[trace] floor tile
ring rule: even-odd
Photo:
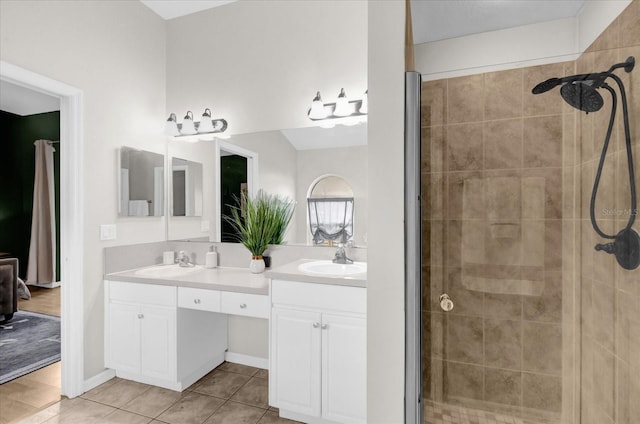
[[[143,393],[148,390],[151,386],[136,382],[127,380],[122,380],[104,389],[86,393],[81,397],[90,400],[118,408],[120,408]]]
[[[240,364],[225,362],[219,366],[216,370],[221,371],[231,372],[241,374],[249,376],[254,376],[260,369]]]
[[[268,370],[264,369],[259,369],[257,373],[254,375],[255,377],[264,378],[268,378]]]
[[[166,410],[172,405],[182,398],[182,394],[178,392],[158,387],[151,387],[139,396],[133,399],[122,407],[124,410],[152,418],[156,417]]]
[[[266,409],[269,407],[268,402],[268,381],[262,378],[252,377],[249,381],[236,392],[230,399],[234,401]]]
[[[293,421],[288,419],[282,418],[276,413],[272,411],[267,411],[267,413],[262,417],[258,423],[259,424],[285,424],[298,423],[298,421]]]
[[[189,392],[176,403],[158,417],[157,420],[171,424],[201,424],[215,412],[219,408],[226,402],[221,399],[193,392]]]
[[[266,410],[259,408],[230,401],[227,401],[224,405],[217,410],[204,424],[256,424],[261,417],[265,414]]]
[[[233,394],[245,384],[251,377],[239,374],[220,371],[210,375],[195,387],[192,391],[199,393],[226,399],[230,398]]]
[[[151,422],[151,418],[129,412],[121,410],[115,410],[115,411],[103,418],[99,420],[96,424],[146,424]]]

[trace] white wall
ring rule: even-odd
[[[594,0],[586,2],[577,17],[569,18],[494,31],[416,45],[415,52],[416,69],[422,74],[424,80],[432,80],[552,63],[575,60],[619,14],[630,2],[630,0]]]
[[[167,41],[167,112],[173,111],[181,118],[187,110],[193,110],[196,115],[201,114],[205,107],[210,107],[215,117],[224,117],[229,123],[229,133],[236,134],[309,126],[313,123],[305,116],[315,93],[320,90],[326,102],[336,98],[342,86],[348,94],[359,99],[367,87],[367,6],[365,1],[241,1],[169,21]]]
[[[165,218],[118,218],[117,148],[124,145],[164,154],[165,146],[161,123],[166,111],[165,96],[165,23],[139,2],[112,2],[4,1],[0,2],[0,59],[81,89],[84,95],[84,241],[85,380],[104,370],[103,339],[102,248],[106,246],[164,240]],[[118,239],[110,242],[99,242],[99,225],[103,223],[117,223]]]
[[[354,195],[354,241],[357,246],[366,246],[367,237],[368,183],[367,161],[368,151],[367,146],[354,146],[341,148],[306,150],[298,151],[297,174],[297,189],[296,198],[298,202],[296,218],[298,241],[302,243],[311,243],[311,235],[308,224],[308,210],[306,202],[308,191],[315,180],[321,176],[330,174],[342,177],[352,188]]]
[[[403,423],[404,389],[404,192],[404,35],[405,3],[401,1],[373,1],[368,3],[369,20],[368,31],[369,109],[368,126],[369,212],[368,229],[368,281],[367,302],[368,320],[367,327],[368,423],[393,424]]]

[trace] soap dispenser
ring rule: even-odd
[[[210,251],[206,253],[205,263],[205,267],[208,268],[216,268],[218,265],[218,254],[215,247],[214,246],[210,246]]]

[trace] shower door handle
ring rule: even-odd
[[[440,296],[440,306],[443,311],[447,312],[451,311],[454,307],[454,303],[453,302],[450,298],[448,294],[444,293]]]

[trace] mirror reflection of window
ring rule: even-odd
[[[352,187],[343,179],[336,176],[327,176],[318,180],[312,188],[308,200],[309,226],[314,245],[323,244],[346,243],[353,239],[353,223],[354,197]]]

